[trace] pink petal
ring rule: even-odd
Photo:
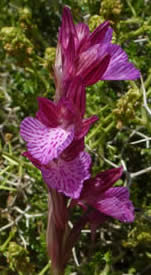
[[[90,45],[90,41],[89,36],[90,38],[90,33],[89,29],[87,25],[83,23],[80,23],[75,26],[76,28],[78,40],[75,40],[76,50],[77,54],[81,53],[83,51],[87,50]]]
[[[78,137],[78,139],[82,138],[82,137],[86,136],[92,124],[96,122],[99,118],[95,115],[92,116],[86,119],[83,119],[82,124],[82,128],[80,133]]]
[[[43,164],[46,164],[53,159],[58,157],[61,152],[72,142],[74,135],[74,128],[73,126],[67,127],[69,128],[65,130],[60,127],[54,128],[49,128],[47,127],[38,120],[29,116],[22,121],[20,133],[22,137],[27,143],[27,147],[29,152],[32,156],[34,158],[40,161],[42,165]]]
[[[80,197],[81,200],[85,201],[90,204],[93,204],[101,198],[105,191],[109,188],[120,178],[121,178],[123,172],[123,168],[121,167],[117,168],[115,168],[107,170],[98,174],[95,178],[90,179],[89,181],[85,183]]]
[[[55,103],[46,98],[38,97],[38,101],[39,109],[37,113],[36,114],[36,118],[42,122],[42,123],[48,127],[54,127],[58,126],[59,122],[58,121],[58,109],[56,104],[55,106]]]
[[[91,71],[91,67],[93,66],[94,67],[97,62],[98,64],[98,60],[99,58],[99,62],[103,59],[106,54],[108,46],[107,44],[103,44],[103,47],[100,47],[100,45],[95,45],[91,47],[86,51],[82,52],[79,56],[77,60],[77,71],[79,76],[80,74],[82,78],[84,78],[83,74],[84,72],[84,75]]]
[[[58,161],[53,161],[50,163],[48,168],[43,167],[41,171],[45,182],[48,186],[49,188],[53,188],[60,192],[64,193],[65,195],[70,197],[73,198],[78,198],[80,194],[81,190],[83,186],[83,182],[90,177],[89,169],[91,161],[89,154],[85,152],[81,152],[76,159],[74,159],[71,161],[65,161],[61,159],[56,160]]]
[[[109,28],[109,21],[106,21],[104,22],[95,29],[90,36],[90,40],[91,46],[96,45],[94,44],[99,44],[103,42],[104,42],[105,37],[107,32]]]
[[[108,53],[111,57],[108,67],[104,74],[101,78],[103,80],[133,80],[140,77],[140,72],[136,69],[132,63],[128,62],[128,57],[126,53],[122,50],[120,46],[110,44],[108,49]]]
[[[129,195],[130,197],[129,193],[128,188],[124,187],[112,187],[114,188],[110,188],[103,193],[103,198],[116,197],[120,200],[123,201],[128,201],[129,199]]]
[[[29,152],[24,152],[22,155],[27,158],[31,161],[33,165],[39,169],[41,169],[42,165],[41,164],[37,159],[33,158]]]
[[[87,38],[88,36],[89,38],[90,33],[88,25],[87,25],[83,23],[79,23],[75,26],[76,28],[77,35],[79,42],[82,40]]]
[[[81,76],[86,86],[91,85],[95,83],[99,80],[100,80],[102,76],[105,72],[108,66],[110,59],[110,57],[107,52],[108,44],[104,44],[101,46],[98,44],[97,44],[93,46],[86,51],[80,54],[79,58],[77,60],[77,75]]]
[[[110,56],[108,55],[107,55],[99,62],[98,60],[98,64],[95,65],[97,66],[92,67],[90,72],[85,76],[84,82],[86,86],[89,86],[94,84],[99,81],[102,77],[102,76],[106,70],[108,66],[110,60]]]
[[[70,161],[77,157],[81,151],[84,151],[84,138],[83,138],[79,140],[75,140],[75,138],[70,145],[65,149],[61,155],[61,158],[65,160],[66,161]]]
[[[112,186],[116,181],[120,179],[123,173],[123,167],[121,166],[117,168],[115,168],[109,169],[102,172],[98,173],[94,179],[92,180],[93,182],[91,183],[95,185],[95,188],[97,192],[99,191],[103,192]]]
[[[60,41],[64,49],[66,49],[68,46],[69,41],[70,37],[71,34],[74,38],[75,39],[77,39],[77,34],[74,23],[73,22],[72,16],[69,8],[68,7],[64,7],[62,19],[62,24],[60,29],[59,38]]]
[[[110,27],[109,27],[106,32],[104,38],[101,43],[110,43],[112,39],[112,37],[113,29]]]
[[[78,112],[80,112],[81,113],[81,117],[83,117],[85,113],[85,106],[86,96],[85,87],[84,87],[82,82],[81,77],[75,77],[75,78],[71,80],[68,86],[66,95],[67,99],[73,103],[76,107]]]
[[[134,208],[132,204],[129,200],[120,201],[117,197],[111,197],[113,198],[109,198],[102,200],[95,205],[96,209],[100,211],[100,212],[105,214],[106,215],[110,216],[119,220],[122,222],[133,222],[134,220]]]
[[[63,56],[63,61],[64,59],[63,66],[63,72],[64,80],[68,79],[70,75],[71,77],[75,74],[74,58],[75,60],[75,47],[74,38],[71,33],[69,36],[68,43],[68,45],[64,51],[64,49],[62,50]]]
[[[64,128],[66,128],[70,125],[73,124],[75,125],[79,123],[80,118],[80,114],[75,107],[74,104],[65,97],[62,97],[58,103],[59,120],[61,124]]]

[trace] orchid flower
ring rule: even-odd
[[[120,168],[115,168],[107,170],[98,174],[93,178],[89,179],[84,182],[83,188],[79,198],[75,200],[75,199],[72,200],[70,206],[72,208],[78,204],[80,206],[85,210],[83,215],[74,227],[72,231],[69,235],[66,244],[66,249],[67,253],[65,253],[64,260],[69,257],[68,253],[75,244],[80,234],[81,229],[88,223],[90,223],[92,236],[94,240],[96,228],[102,224],[110,217],[114,218],[122,222],[126,223],[130,223],[134,221],[134,208],[129,198],[129,192],[127,187],[112,187],[116,181],[120,179],[123,173],[123,167],[118,167]]]
[[[41,170],[44,180],[49,188],[53,188],[63,193],[67,196],[74,198],[77,198],[80,194],[84,181],[90,177],[89,168],[91,161],[91,159],[88,153],[84,151],[84,143],[83,139],[89,128],[92,123],[97,120],[96,115],[88,119],[82,119],[82,116],[77,112],[76,106],[72,104],[72,102],[62,98],[57,104],[45,98],[38,98],[39,105],[39,109],[36,115],[36,118],[28,117],[22,121],[20,133],[22,137],[27,143],[28,152],[24,153],[24,156],[28,157],[32,161],[35,166]]]
[[[101,80],[133,80],[140,77],[140,72],[135,68],[133,64],[128,61],[128,57],[126,53],[122,50],[120,46],[112,43],[112,34],[113,30],[109,25],[109,21],[106,21],[96,28],[91,34],[88,27],[85,23],[74,24],[71,13],[69,8],[65,7],[63,12],[62,23],[59,33],[59,37],[58,42],[56,58],[54,69],[55,69],[56,91],[56,100],[58,100],[61,96],[66,94],[66,90],[71,79],[77,76],[80,76],[85,86],[91,85]]]
[[[134,218],[134,208],[129,198],[129,192],[127,187],[112,187],[115,182],[120,179],[123,173],[123,167],[116,168],[110,169],[100,173],[95,177],[90,179],[85,182],[79,199],[78,198],[78,203],[82,206],[87,207],[85,206],[90,206],[94,209],[93,212],[93,218],[94,218],[93,222],[95,222],[95,213],[96,215],[96,220],[98,220],[97,212],[101,213],[100,214],[100,224],[102,219],[109,216],[117,219],[122,222],[133,222]]]

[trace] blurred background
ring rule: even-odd
[[[151,0],[70,0],[66,1],[44,0],[0,0],[0,7],[0,275],[49,274],[50,263],[47,256],[45,239],[47,220],[47,192],[39,171],[26,159],[20,155],[25,149],[25,144],[19,136],[19,126],[22,119],[27,116],[34,116],[37,109],[37,96],[45,96],[53,100],[55,88],[53,78],[53,63],[54,63],[58,29],[61,23],[61,17],[63,6],[68,5],[71,9],[75,23],[84,22],[88,24],[91,31],[104,21],[109,20],[114,32],[112,42],[121,45],[137,68],[141,71],[146,91],[144,95],[151,108]],[[91,155],[94,163],[93,170],[94,175],[99,171],[122,164],[127,172],[122,180],[118,181],[117,186],[129,184],[131,198],[136,208],[136,218],[134,224],[123,224],[110,218],[97,232],[95,242],[91,242],[90,230],[88,226],[81,232],[81,239],[73,251],[73,256],[66,270],[66,275],[72,274],[85,275],[112,275],[151,274],[151,138],[151,117],[144,107],[144,99],[140,81],[101,81],[87,89],[87,116],[94,114],[98,115],[100,119],[93,127],[86,138],[87,150]],[[81,210],[77,207],[72,216],[71,225],[80,214]]]

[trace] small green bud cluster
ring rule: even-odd
[[[104,22],[104,18],[99,15],[95,15],[91,16],[88,23],[89,27],[89,28],[91,32],[102,23]]]
[[[119,129],[121,129],[126,122],[129,121],[133,120],[135,117],[137,107],[140,105],[140,99],[141,95],[138,90],[131,88],[125,95],[120,98],[117,102],[116,108],[112,111],[115,116],[117,120],[117,125],[115,126]]]
[[[32,43],[31,42],[22,31],[19,27],[3,27],[0,32],[0,40],[2,41],[2,45],[8,56],[14,56],[20,59],[20,61],[24,62],[25,60],[30,58],[34,52]]]
[[[117,17],[118,16],[121,14],[122,9],[122,5],[121,0],[105,0],[101,1],[101,3],[100,14],[106,19],[112,20],[114,21]]]
[[[11,241],[9,244],[8,249],[6,254],[9,264],[9,266],[12,271],[16,270],[21,272],[23,274],[26,270],[26,273],[28,269],[29,274],[33,274],[30,272],[34,272],[34,266],[30,263],[30,259],[28,255],[29,254],[27,250],[21,246],[19,245],[15,242]]]

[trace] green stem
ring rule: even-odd
[[[130,38],[132,38],[136,36],[138,36],[146,31],[151,29],[151,27],[149,26],[144,25],[142,26],[137,30],[129,32],[124,38],[124,41]]]
[[[50,262],[48,262],[48,263],[42,270],[38,275],[44,275],[47,270],[49,270],[50,266]]]
[[[11,232],[10,232],[8,237],[4,244],[0,246],[0,252],[4,252],[5,251],[7,246],[13,237],[15,236],[16,232],[16,228],[13,228]]]
[[[137,89],[138,89],[138,88],[135,82],[131,80],[129,81],[132,88]]]
[[[151,73],[150,73],[147,78],[145,82],[145,88],[147,89],[151,83]]]
[[[147,97],[150,96],[151,92],[151,86],[147,91],[146,93]]]
[[[134,8],[129,0],[126,1],[134,17],[138,16],[137,15],[136,12]]]
[[[103,107],[101,107],[101,108],[98,112],[97,114],[100,114],[109,109],[109,105],[108,104]]]
[[[99,124],[98,127],[95,128],[89,135],[86,139],[86,143],[99,132],[102,131],[104,132],[104,129],[102,128],[102,124]]]
[[[104,270],[102,271],[101,272],[99,275],[109,275],[111,270],[111,267],[109,263],[106,263]]]
[[[16,191],[16,189],[11,187],[4,186],[0,186],[0,190],[4,190],[11,191],[11,192]]]
[[[126,20],[122,20],[121,19],[120,24],[124,25],[127,24],[134,24],[132,23],[136,24],[136,23],[140,24],[144,21],[140,18],[138,17],[134,17]]]
[[[106,124],[113,116],[113,114],[111,112],[109,115],[105,117],[102,121],[102,124]]]
[[[114,129],[115,125],[115,121],[113,121],[105,128],[105,132],[106,134],[110,132],[113,127]]]
[[[0,175],[2,175],[6,172],[11,168],[13,168],[11,166],[7,166],[7,167],[0,171]]]

